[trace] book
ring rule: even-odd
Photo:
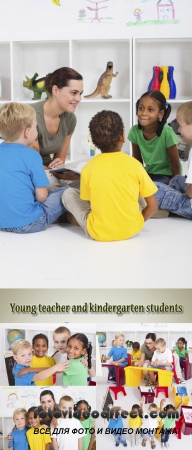
[[[66,164],[62,166],[63,167],[49,169],[49,172],[64,173],[68,171],[70,171],[75,172],[80,174],[82,169],[89,160],[93,158],[92,157],[88,157],[69,163]]]

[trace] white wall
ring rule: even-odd
[[[59,7],[53,4],[51,0],[0,0],[0,40],[35,39],[43,39],[96,38],[111,38],[136,36],[161,37],[188,37],[192,36],[192,28],[191,24],[192,10],[192,3],[185,3],[184,0],[180,0],[181,5],[180,12],[180,23],[175,25],[139,26],[127,27],[126,24],[127,19],[126,14],[126,8],[127,4],[126,0],[116,0],[117,6],[117,15],[116,22],[112,23],[78,23],[78,0],[60,0],[61,6]],[[65,6],[66,4],[71,5],[69,11]]]

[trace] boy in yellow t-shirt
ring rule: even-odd
[[[48,428],[44,428],[44,427],[40,425],[40,416],[36,414],[34,414],[34,409],[37,413],[37,408],[35,407],[31,407],[28,411],[28,419],[32,425],[32,427],[28,430],[26,434],[30,450],[49,450],[50,448],[50,444],[52,441],[50,435],[50,429]]]
[[[141,357],[141,353],[140,346],[139,342],[134,342],[132,345],[132,350],[130,351],[131,359],[131,365],[133,366],[140,361]]]
[[[156,211],[158,207],[155,195],[157,188],[148,175],[142,165],[135,159],[126,154],[121,152],[122,146],[125,141],[124,132],[124,126],[121,118],[116,112],[108,111],[101,111],[94,116],[89,124],[89,128],[94,145],[101,150],[101,154],[94,157],[84,166],[81,173],[80,192],[76,189],[69,188],[62,196],[63,203],[69,212],[67,217],[71,223],[75,223],[83,228],[88,236],[98,241],[112,241],[125,240],[135,235],[142,229],[144,222],[150,218]],[[146,206],[141,213],[139,208],[139,204],[138,200],[139,196],[144,197],[146,201]]]

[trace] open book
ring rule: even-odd
[[[75,172],[80,174],[82,169],[87,162],[91,159],[93,158],[91,157],[84,157],[86,158],[69,163],[68,163],[61,167],[57,168],[49,169],[49,171],[54,172],[60,173],[64,173],[68,171],[70,171]]]

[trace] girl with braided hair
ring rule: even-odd
[[[67,349],[66,347],[67,358],[70,362],[69,368],[65,370],[62,377],[64,386],[85,386],[88,384],[87,381],[88,376],[95,377],[95,369],[92,365],[91,358],[92,350],[92,346],[88,339],[84,334],[80,333],[76,333],[69,338],[67,342]],[[85,356],[87,354],[88,367],[81,363],[81,361]]]
[[[172,177],[181,173],[181,165],[177,148],[178,138],[170,126],[166,123],[171,111],[171,105],[166,100],[165,96],[159,91],[152,90],[143,94],[137,102],[136,105],[136,112],[138,119],[138,124],[133,126],[129,132],[128,139],[132,142],[133,156],[144,165],[147,172],[150,177],[155,183],[158,182],[168,184]]]

